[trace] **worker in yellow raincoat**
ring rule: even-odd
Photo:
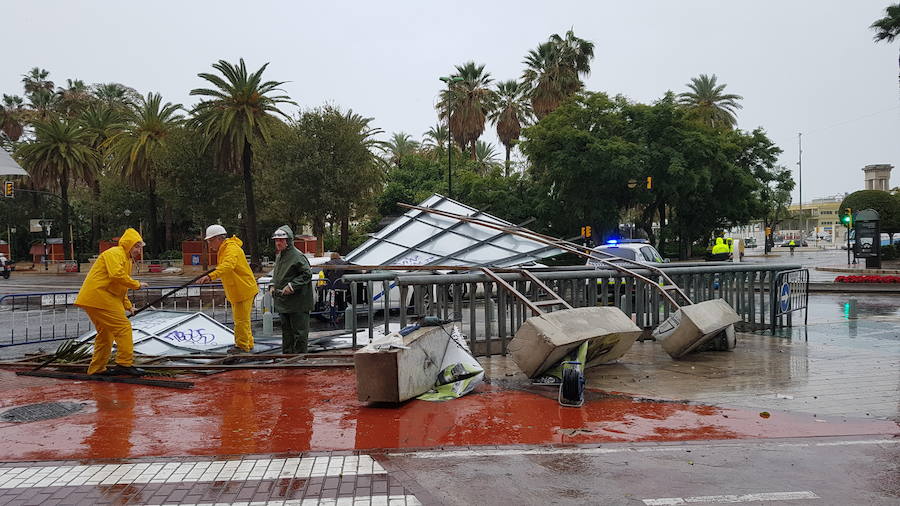
[[[146,288],[148,284],[131,278],[132,261],[140,259],[144,243],[139,233],[131,227],[122,234],[117,246],[102,252],[90,270],[83,283],[74,304],[84,310],[96,328],[93,356],[87,374],[124,374],[139,376],[146,374],[143,370],[133,367],[133,341],[131,324],[125,315],[125,311],[134,312],[134,308],[127,296],[128,289]],[[117,346],[116,366],[107,371],[107,364],[111,354],[113,341]]]
[[[226,351],[230,354],[251,352],[255,343],[251,331],[250,320],[253,301],[258,292],[258,286],[242,248],[243,242],[235,236],[227,238],[226,230],[220,225],[212,225],[207,228],[205,238],[211,251],[218,253],[217,267],[212,273],[199,279],[197,283],[204,284],[221,278],[227,300],[231,303],[233,309],[234,323],[235,346]]]

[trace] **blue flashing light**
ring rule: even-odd
[[[606,241],[606,244],[618,244],[619,241],[616,239],[610,239]]]

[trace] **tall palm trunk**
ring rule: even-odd
[[[252,147],[249,141],[245,140],[242,158],[243,170],[243,178],[247,215],[246,221],[247,233],[246,241],[251,259],[251,263],[255,266],[261,265],[257,244],[257,227],[255,202],[253,190],[252,167]]]
[[[90,248],[99,247],[99,241],[101,236],[102,224],[102,219],[100,215],[97,211],[96,207],[101,200],[101,192],[99,180],[98,178],[94,177],[90,184],[94,200],[91,206],[91,241]]]
[[[509,145],[505,145],[506,150],[505,169],[505,177],[509,177],[510,173],[511,161],[510,162],[511,146]]]
[[[172,209],[169,204],[164,204],[164,219],[165,227],[164,250],[174,250],[173,231],[173,222]]]
[[[155,178],[151,176],[149,179],[148,190],[148,221],[149,235],[151,239],[149,246],[150,253],[155,256],[152,258],[157,258],[160,251],[160,244],[157,206],[158,208],[158,196],[156,190]]]
[[[350,210],[346,209],[342,214],[340,221],[340,242],[339,251],[342,255],[346,254],[349,250],[349,220]]]
[[[324,256],[325,219],[324,211],[318,211],[313,218],[313,234],[317,239],[316,256]]]
[[[66,258],[67,253],[70,251],[69,245],[71,244],[72,239],[69,226],[70,219],[68,191],[69,175],[68,169],[66,167],[60,176],[59,181],[61,198],[63,203],[62,208],[62,226],[63,248],[63,258]],[[52,245],[51,247],[51,256],[52,254]]]
[[[477,160],[477,151],[476,146],[477,140],[473,140],[470,146],[471,160]]]

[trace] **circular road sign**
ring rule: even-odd
[[[780,292],[780,308],[782,313],[787,312],[790,308],[790,287],[788,283],[784,282],[781,287]]]

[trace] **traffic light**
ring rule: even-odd
[[[13,181],[5,181],[4,186],[3,193],[4,197],[13,198],[14,196],[14,185]]]
[[[652,178],[651,176],[647,176],[646,179],[646,189],[652,189]]]
[[[850,208],[846,208],[845,214],[842,216],[841,220],[845,226],[849,227],[847,228],[852,228],[853,224],[853,220],[852,209]]]
[[[581,237],[584,238],[590,238],[592,234],[591,226],[582,226],[581,229]]]

